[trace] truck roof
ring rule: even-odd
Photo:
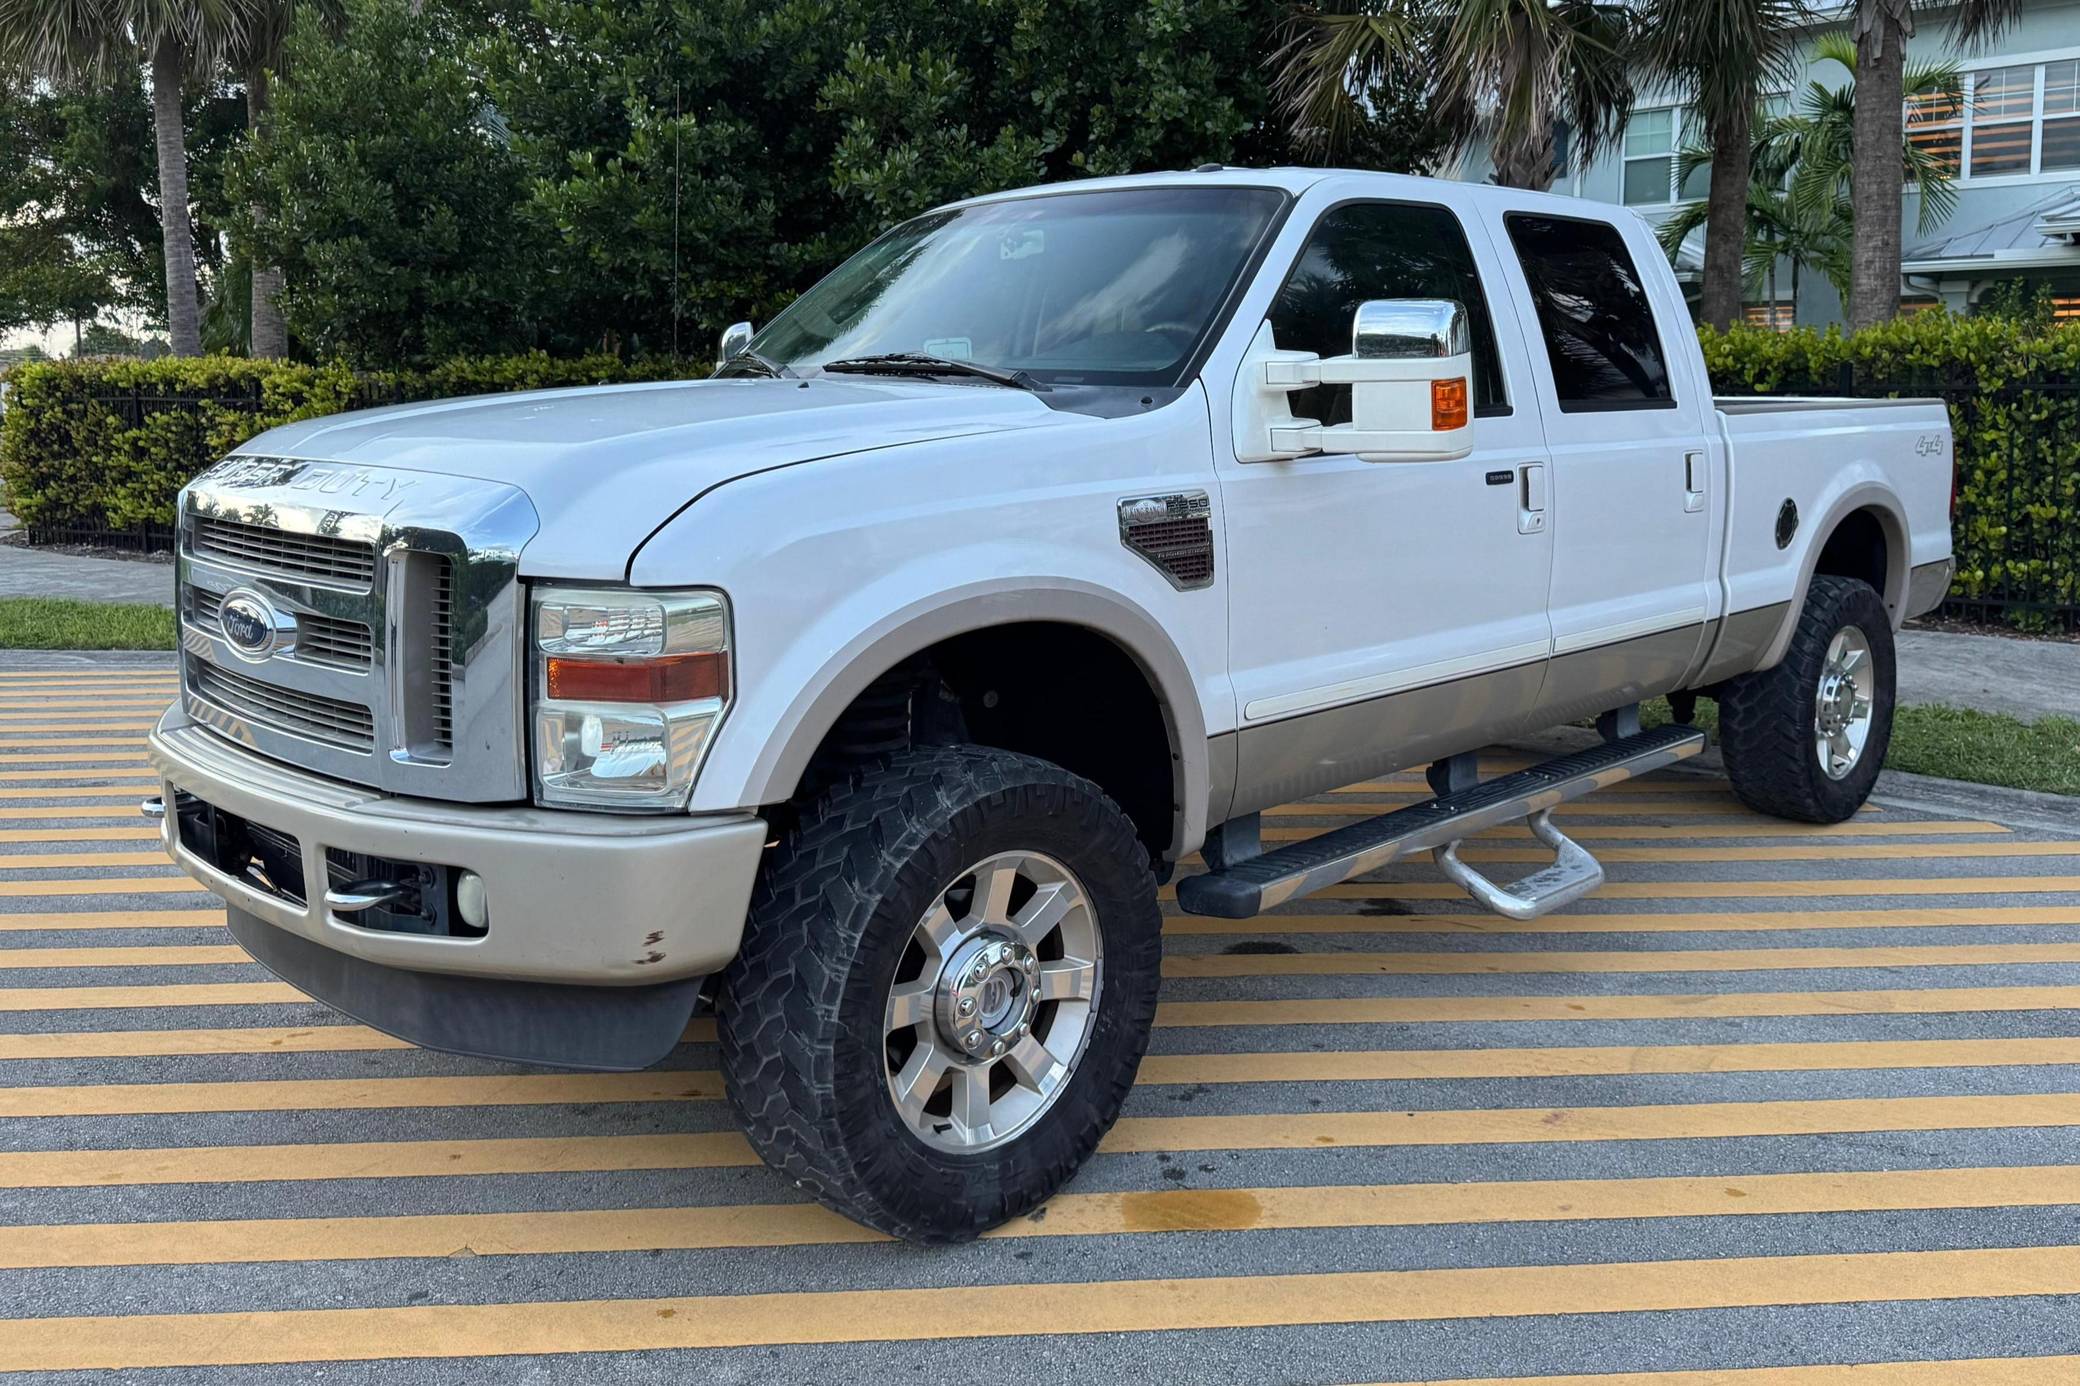
[[[1539,193],[1447,179],[1350,168],[1208,166],[1201,169],[1166,171],[1057,182],[1006,190],[945,204],[950,207],[965,207],[1059,192],[1086,192],[1142,188],[1227,186],[1234,187],[1275,188],[1297,197],[1325,179],[1362,179],[1377,186],[1381,195],[1428,201],[1448,200],[1461,205],[1479,205],[1486,196],[1507,196],[1512,206],[1548,204],[1555,213],[1608,220],[1625,209],[1553,192]],[[1451,189],[1448,199],[1441,199],[1442,189]]]

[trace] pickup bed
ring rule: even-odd
[[[1542,194],[1382,175],[1283,169],[1142,176],[1004,193],[943,208],[888,231],[760,330],[731,329],[713,380],[466,399],[323,418],[265,433],[193,481],[180,500],[181,695],[151,736],[167,850],[227,902],[233,935],[284,979],[368,1023],[427,1046],[559,1066],[638,1068],[671,1051],[697,1005],[715,1006],[728,1095],[756,1149],[818,1198],[880,1229],[923,1241],[960,1240],[1037,1205],[1070,1177],[1116,1117],[1147,1042],[1161,966],[1160,886],[1175,877],[1178,909],[1244,918],[1421,852],[1483,907],[1531,918],[1595,889],[1602,870],[1549,816],[1555,803],[1697,753],[1696,700],[1715,698],[1729,778],[1745,803],[1794,820],[1839,821],[1862,805],[1886,752],[1897,623],[1940,602],[1949,582],[1950,428],[1939,403],[1713,399],[1677,280],[1633,214]],[[1311,840],[1266,851],[1256,817],[1266,807],[1423,763],[1435,798]],[[1600,744],[1514,775],[1482,780],[1473,753],[1494,741],[1591,718]],[[1458,857],[1461,838],[1525,819],[1555,862],[1517,882],[1490,881]],[[1638,703],[1664,694],[1676,724],[1642,730]]]

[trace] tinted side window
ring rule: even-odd
[[[1478,273],[1461,226],[1452,212],[1437,206],[1370,202],[1345,204],[1322,215],[1268,315],[1278,348],[1311,351],[1323,357],[1349,354],[1354,314],[1362,301],[1391,298],[1444,298],[1458,300],[1467,308],[1473,345],[1475,414],[1483,416],[1508,413],[1495,339]],[[1292,413],[1333,425],[1351,421],[1350,388],[1342,384],[1291,393]]]
[[[1669,379],[1648,296],[1618,230],[1605,222],[1512,213],[1505,220],[1532,295],[1562,410],[1569,412],[1609,409],[1674,407]]]

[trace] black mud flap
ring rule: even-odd
[[[287,984],[365,1024],[420,1047],[483,1058],[570,1069],[624,1071],[645,1068],[666,1057],[678,1043],[693,1012],[704,978],[698,976],[660,985],[620,987],[563,985],[489,979],[391,968],[320,946],[233,906],[227,909],[228,929],[245,950]]]

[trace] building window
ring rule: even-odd
[[[1964,100],[1961,93],[1930,93],[1910,98],[1905,104],[1905,120],[1908,140],[1917,150],[1931,157],[1943,172],[1955,178],[1962,166]]]
[[[1679,156],[1686,143],[1702,138],[1702,132],[1691,113],[1682,108],[1668,107],[1635,112],[1628,121],[1623,141],[1623,203],[1632,206],[1655,206],[1707,197],[1710,178],[1709,163],[1701,164],[1678,186]]]
[[[2044,64],[2040,169],[2046,171],[2080,169],[2080,58]]]
[[[1748,326],[1782,332],[1791,331],[1795,324],[1795,306],[1786,300],[1773,303],[1759,303],[1745,305],[1743,311],[1744,321]]]
[[[1953,94],[1937,93],[1909,99],[1904,107],[1908,140],[1933,158],[1945,172],[1963,182],[1995,178],[2023,178],[2044,173],[2080,171],[2080,57],[1976,69],[1964,75],[1964,91]]]
[[[1971,172],[1973,177],[2029,172],[2031,165],[2037,67],[2013,66],[1974,73],[1971,78]]]
[[[1623,201],[1627,205],[1654,205],[1670,202],[1673,183],[1675,136],[1675,109],[1666,108],[1633,113],[1627,124],[1624,139]]]

